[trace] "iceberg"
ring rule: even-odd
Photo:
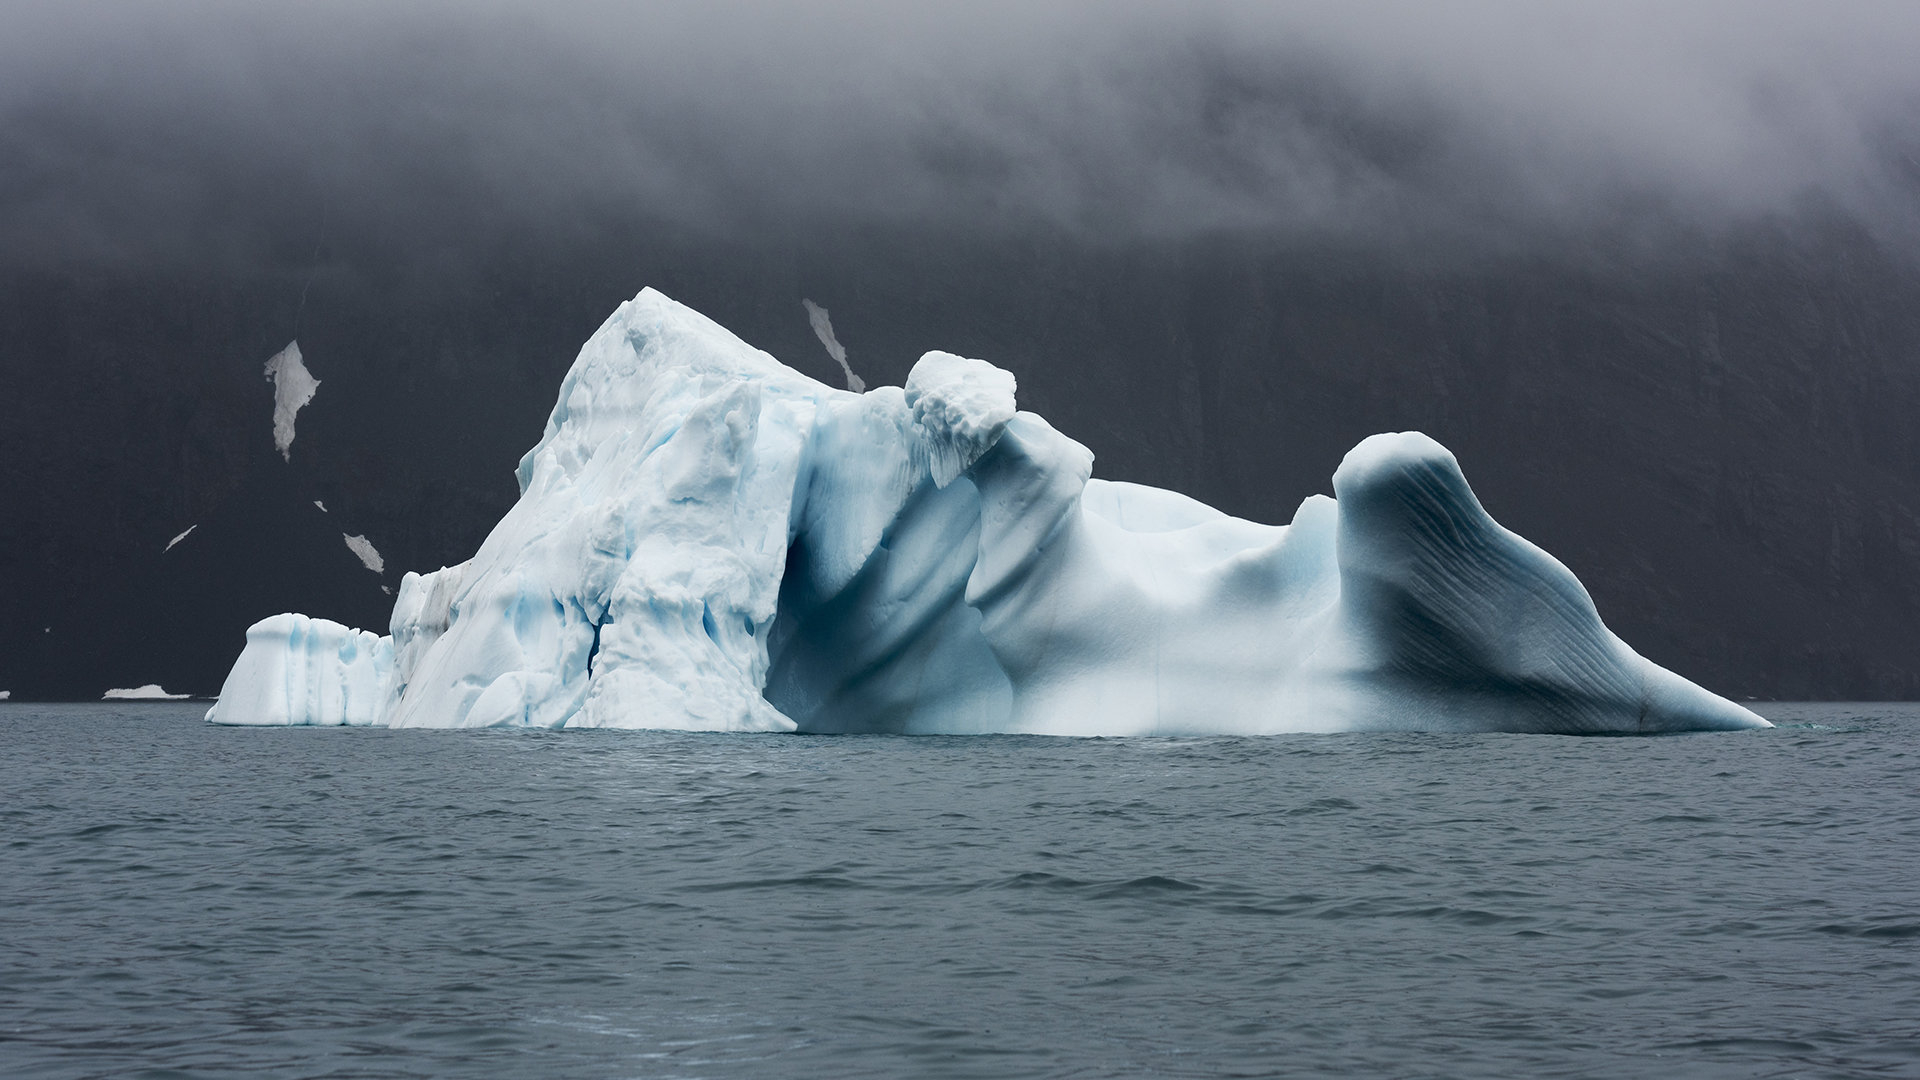
[[[265,618],[248,629],[246,646],[207,718],[235,725],[299,723],[334,726],[367,726],[383,723],[393,685],[394,649],[391,638],[348,628],[334,622],[291,613]]]
[[[102,700],[184,700],[192,695],[184,693],[169,693],[159,684],[145,684],[135,688],[115,688],[107,690],[102,696]]]
[[[1308,497],[1286,526],[1242,521],[1176,492],[1092,477],[1093,453],[1017,404],[1015,377],[985,361],[931,351],[900,386],[848,392],[809,379],[650,288],[622,305],[587,342],[564,380],[542,437],[517,466],[520,498],[466,563],[403,577],[385,636],[291,613],[257,622],[208,719],[217,723],[658,728],[713,731],[1173,735],[1356,731],[1642,733],[1767,727],[1761,717],[1642,658],[1604,626],[1589,596],[1569,569],[1486,514],[1447,449],[1419,432],[1373,435],[1348,454],[1333,478],[1335,497]]]

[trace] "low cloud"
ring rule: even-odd
[[[1504,2],[971,4],[940,11],[874,3],[544,4],[60,5],[29,1],[13,14],[0,59],[0,245],[15,263],[266,256],[284,222],[433,238],[509,229],[560,230],[620,218],[734,236],[807,225],[909,224],[975,230],[1067,229],[1098,243],[1256,229],[1339,241],[1428,235],[1448,239],[1607,225],[1621,215],[1655,212],[1707,225],[1828,205],[1884,229],[1912,229],[1920,186],[1920,7],[1907,2],[1789,3],[1759,0]]]

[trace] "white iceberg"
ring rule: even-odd
[[[300,723],[320,725],[374,725],[384,722],[392,689],[395,652],[390,638],[297,614],[280,614],[258,622],[247,631],[247,644],[207,718],[235,725]]]
[[[292,614],[257,623],[209,719],[220,723],[669,728],[686,730],[1131,735],[1376,730],[1626,733],[1766,727],[1764,719],[1641,658],[1604,627],[1584,589],[1565,567],[1485,514],[1446,449],[1418,432],[1371,437],[1349,454],[1333,479],[1337,498],[1309,497],[1286,527],[1247,523],[1173,492],[1090,478],[1093,454],[1031,413],[1016,411],[1014,377],[982,361],[929,352],[902,387],[845,392],[808,379],[653,290],[622,305],[588,342],[566,378],[543,437],[519,465],[520,499],[466,564],[403,578],[387,638]]]
[[[192,695],[184,693],[169,693],[159,684],[146,684],[135,688],[116,688],[107,690],[102,696],[102,700],[184,700]]]

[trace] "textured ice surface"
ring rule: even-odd
[[[281,614],[262,620],[248,629],[246,648],[223,686],[219,700],[206,714],[207,720],[227,724],[263,724],[368,725],[384,722],[393,688],[394,650],[390,638],[297,614]]]
[[[520,499],[466,564],[403,578],[387,638],[292,614],[257,623],[209,719],[224,723],[675,728],[725,731],[1010,732],[1093,735],[1369,730],[1640,732],[1764,727],[1759,717],[1642,659],[1604,627],[1584,589],[1565,567],[1485,514],[1447,450],[1420,433],[1372,436],[1349,454],[1334,477],[1337,499],[1313,496],[1284,527],[1237,520],[1178,493],[1091,478],[1092,454],[1035,414],[1016,411],[1014,377],[984,361],[928,352],[902,387],[843,392],[801,376],[694,312],[649,289],[620,307],[587,343],[564,381],[542,439],[519,463]]]
[[[1014,376],[983,361],[937,351],[926,353],[910,372],[904,390],[904,403],[910,408],[920,439],[914,444],[926,450],[934,483],[943,489],[993,446],[1016,413]]]
[[[320,384],[305,367],[299,345],[295,340],[265,363],[265,376],[275,387],[273,419],[275,445],[285,460],[290,460],[290,448],[295,436],[295,422],[298,411],[312,400]]]

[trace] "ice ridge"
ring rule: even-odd
[[[842,392],[803,376],[650,288],[621,306],[588,341],[564,381],[542,437],[516,469],[522,495],[467,563],[403,577],[386,636],[286,613],[256,623],[209,719],[220,723],[671,728],[682,730],[1123,735],[1379,730],[1623,733],[1766,727],[1758,716],[1643,659],[1607,630],[1571,571],[1485,514],[1448,450],[1418,432],[1372,436],[1350,452],[1333,478],[1337,498],[1309,497],[1284,527],[1238,520],[1176,492],[1091,478],[1093,454],[1017,404],[1014,376],[984,361],[928,352],[901,386]]]

